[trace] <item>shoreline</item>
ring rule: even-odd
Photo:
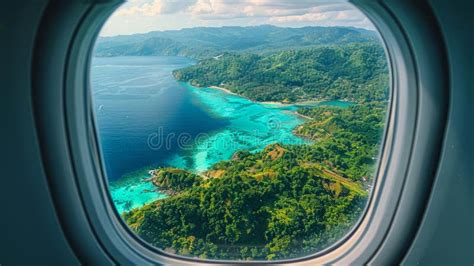
[[[310,117],[299,113],[296,111],[291,111],[290,113],[297,116],[301,117],[308,120],[312,120],[313,118]],[[296,133],[295,135],[297,135]]]
[[[290,103],[286,103],[274,101],[261,101],[263,102],[256,101],[259,103],[268,105],[281,106],[285,107],[286,106],[295,106],[300,107],[313,106],[317,106],[329,100],[308,100],[304,101]]]
[[[266,105],[271,105],[284,107],[291,106],[303,107],[310,106],[317,106],[324,102],[337,101],[347,103],[356,103],[351,101],[345,100],[331,100],[327,99],[313,100],[308,100],[296,102],[292,102],[288,103],[286,102],[272,101],[261,101],[253,100],[243,95],[233,92],[225,87],[215,86],[214,85],[205,87],[202,87],[183,81],[189,85],[198,88],[207,88],[219,90],[224,92],[228,94],[240,97],[245,98],[253,102]]]
[[[289,103],[282,102],[276,101],[258,101],[250,99],[242,95],[236,93],[224,87],[221,87],[212,85],[207,87],[208,88],[220,90],[229,94],[237,96],[246,98],[254,102],[262,104],[275,105],[286,106],[290,106],[294,105],[295,106],[300,106],[318,104],[322,102],[324,102],[324,100],[308,100],[299,102]],[[195,85],[189,84],[193,87]]]
[[[245,97],[243,96],[233,92],[228,89],[223,87],[213,86],[209,86],[208,88],[220,90],[232,95],[240,96],[241,97]]]
[[[245,98],[257,103],[264,104],[272,105],[285,106],[297,106],[301,107],[302,106],[313,105],[317,105],[319,104],[331,100],[307,100],[299,102],[290,102],[290,103],[275,101],[258,101],[250,99],[244,96],[234,92],[226,88],[212,85],[214,86],[209,86],[205,88],[220,90],[229,94]],[[349,102],[351,101],[347,101],[339,100],[342,102]],[[194,86],[194,85],[188,83],[189,85]]]

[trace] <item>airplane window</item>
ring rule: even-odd
[[[369,200],[378,168],[378,160],[390,105],[389,67],[383,45],[375,28],[364,14],[348,3],[314,3],[306,1],[139,1],[126,2],[109,18],[96,41],[91,68],[91,91],[101,150],[111,198],[116,209],[128,227],[143,240],[167,253],[203,259],[234,260],[283,260],[314,254],[335,244],[356,226]]]

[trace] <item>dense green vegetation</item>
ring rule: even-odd
[[[362,102],[387,99],[388,76],[385,55],[382,47],[377,43],[366,43],[364,44],[351,44],[339,46],[328,46],[298,50],[288,50],[269,55],[243,54],[224,54],[218,58],[212,58],[201,61],[197,64],[186,68],[174,71],[174,76],[179,80],[189,82],[193,85],[202,87],[215,86],[220,86],[257,101],[274,101],[291,102],[307,100],[331,100],[342,99],[352,101]]]
[[[177,178],[191,180],[180,188],[180,193],[124,214],[124,219],[138,235],[154,245],[174,253],[204,258],[247,259],[274,259],[295,257],[317,251],[336,241],[354,224],[364,206],[367,196],[367,179],[371,178],[378,150],[378,142],[382,133],[384,113],[383,103],[375,103],[367,105],[358,105],[347,108],[321,107],[300,110],[301,113],[312,118],[294,131],[299,134],[317,141],[309,145],[289,145],[273,144],[258,152],[239,151],[229,160],[219,162],[203,174],[206,178],[202,180],[195,178],[193,174],[180,170]],[[167,168],[159,171],[160,180],[166,179],[169,184],[176,175],[175,170]]]
[[[166,191],[170,194],[174,194],[190,188],[193,186],[199,185],[202,181],[202,177],[188,172],[184,170],[175,168],[162,168],[154,171],[152,179],[153,184],[162,190]]]
[[[377,39],[375,32],[357,28],[339,27],[318,27],[284,28],[267,25],[248,27],[198,27],[189,29],[149,32],[151,33],[108,37],[99,37],[94,52],[95,56],[124,56],[161,55],[173,55],[184,56],[197,59],[202,59],[216,56],[225,52],[266,54],[288,49],[288,47],[298,49],[331,44],[364,43],[373,41]]]
[[[370,103],[357,105],[346,108],[329,107],[321,108],[307,108],[299,109],[298,113],[314,118],[298,127],[294,130],[295,134],[308,138],[315,141],[313,145],[306,147],[306,151],[302,151],[302,154],[310,154],[308,160],[312,160],[326,163],[330,167],[336,168],[341,175],[356,181],[363,179],[370,181],[371,175],[374,171],[375,161],[381,136],[385,126],[385,115],[386,102],[374,102]]]

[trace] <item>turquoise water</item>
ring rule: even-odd
[[[220,90],[209,88],[197,88],[185,83],[180,84],[187,88],[196,98],[197,102],[201,107],[212,115],[230,122],[224,129],[208,134],[203,134],[198,138],[194,140],[192,148],[177,154],[170,159],[165,164],[175,167],[187,169],[196,172],[204,171],[208,169],[217,162],[228,159],[238,150],[249,150],[254,152],[262,149],[271,143],[300,144],[306,143],[306,141],[292,134],[292,130],[298,125],[305,121],[291,112],[298,108],[292,105],[280,107],[277,105],[273,105],[257,103],[239,96],[230,94]]]
[[[142,206],[155,200],[165,198],[149,180],[148,171],[158,167],[169,166],[181,168],[196,172],[205,171],[216,162],[229,159],[236,150],[244,150],[257,151],[272,143],[299,144],[307,142],[291,133],[294,128],[305,120],[294,113],[300,106],[258,103],[217,89],[193,87],[186,83],[177,82],[171,75],[172,70],[192,65],[194,61],[180,57],[145,57],[132,57],[95,58],[91,72],[93,99],[101,149],[112,199],[119,213]],[[332,101],[315,104],[348,107],[351,103]],[[154,137],[150,143],[150,136]]]
[[[325,106],[331,106],[345,108],[355,105],[356,103],[344,101],[324,101],[319,103],[316,105]]]
[[[116,181],[110,182],[109,187],[113,201],[118,212],[121,213],[128,210],[140,207],[155,200],[166,198],[165,194],[159,192],[156,187],[152,183],[147,180],[151,177],[148,173],[149,169],[143,169],[129,174]]]

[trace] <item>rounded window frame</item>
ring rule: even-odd
[[[99,150],[91,104],[89,69],[93,45],[100,29],[110,15],[121,2],[116,1],[89,3],[78,1],[71,3],[53,3],[49,5],[36,40],[33,72],[37,81],[33,85],[35,117],[45,169],[60,222],[72,247],[81,259],[91,263],[114,262],[120,264],[155,264],[232,263],[236,261],[198,259],[165,253],[142,240],[131,231],[116,212],[109,195]],[[353,230],[342,239],[327,249],[308,256],[293,259],[272,261],[238,261],[244,263],[255,264],[296,262],[309,265],[320,264],[365,264],[371,262],[386,264],[398,260],[413,238],[434,178],[433,170],[438,159],[444,131],[443,122],[447,117],[432,114],[433,106],[440,106],[447,114],[449,99],[442,87],[447,84],[446,77],[429,73],[440,73],[446,63],[443,55],[439,59],[426,57],[432,52],[444,53],[443,47],[432,41],[440,38],[439,34],[427,21],[423,22],[414,15],[415,10],[409,11],[410,19],[419,23],[425,33],[419,36],[420,40],[430,41],[426,53],[416,57],[412,33],[406,33],[406,20],[402,21],[397,14],[402,11],[381,1],[368,1],[360,0],[353,3],[371,19],[381,35],[389,58],[391,83],[391,100],[386,132],[374,187],[363,215]],[[402,205],[411,204],[410,210],[403,210]],[[428,68],[428,73],[419,71],[421,66]],[[424,9],[426,4],[420,3],[415,8]],[[60,36],[64,42],[50,41]],[[60,61],[54,67],[57,71],[51,70],[51,65]]]

